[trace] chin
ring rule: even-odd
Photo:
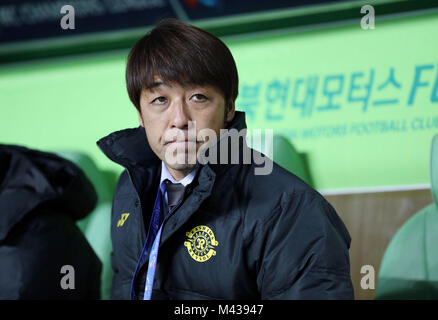
[[[188,171],[193,169],[194,167],[195,169],[196,164],[170,164],[166,163],[167,167],[173,169],[173,170],[182,171]]]

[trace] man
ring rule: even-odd
[[[350,237],[344,225],[332,207],[322,196],[293,174],[286,171],[274,163],[269,174],[256,174],[262,155],[247,147],[243,141],[229,138],[221,129],[235,129],[240,132],[246,128],[244,113],[234,110],[238,91],[238,76],[234,59],[225,44],[213,35],[177,20],[169,19],[161,22],[149,33],[137,42],[129,54],[126,72],[127,89],[131,100],[137,109],[140,127],[113,133],[99,141],[98,145],[108,157],[126,168],[119,179],[114,198],[112,217],[113,265],[115,273],[111,298],[118,299],[346,299],[354,298],[349,269],[349,253]],[[233,154],[224,151],[238,147],[238,161],[229,161]],[[251,161],[245,162],[249,150]]]

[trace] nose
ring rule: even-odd
[[[178,100],[173,102],[175,103],[171,106],[170,125],[171,128],[186,129],[188,128],[188,122],[190,121],[190,117],[188,113],[187,107],[184,101],[185,100]]]

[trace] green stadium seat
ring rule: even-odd
[[[261,134],[261,146],[255,145],[251,137],[248,136],[248,145],[258,151],[268,156],[272,155],[274,162],[297,176],[311,186],[314,187],[306,156],[302,153],[300,153],[296,150],[291,142],[285,137],[281,135],[274,135],[272,141],[266,138],[265,134]]]
[[[378,284],[376,294],[376,299],[438,299],[438,252],[437,248],[438,242],[438,134],[433,138],[430,163],[431,183],[431,190],[434,201],[434,203],[427,206],[410,218],[397,232],[391,241],[383,257],[378,278]]]

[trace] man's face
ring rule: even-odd
[[[142,89],[140,100],[141,113],[138,113],[140,125],[144,126],[149,144],[156,155],[165,162],[168,168],[178,171],[185,172],[189,171],[196,165],[186,160],[178,163],[169,160],[169,153],[174,154],[173,150],[183,150],[187,153],[191,150],[196,150],[197,155],[199,149],[206,141],[199,137],[198,132],[207,128],[213,130],[219,138],[220,129],[225,128],[225,122],[233,120],[235,108],[233,102],[225,116],[225,104],[224,97],[220,90],[212,86],[182,86],[176,83],[164,83],[159,77],[155,77],[154,85],[149,89]],[[189,122],[196,125],[196,138],[189,134]]]

